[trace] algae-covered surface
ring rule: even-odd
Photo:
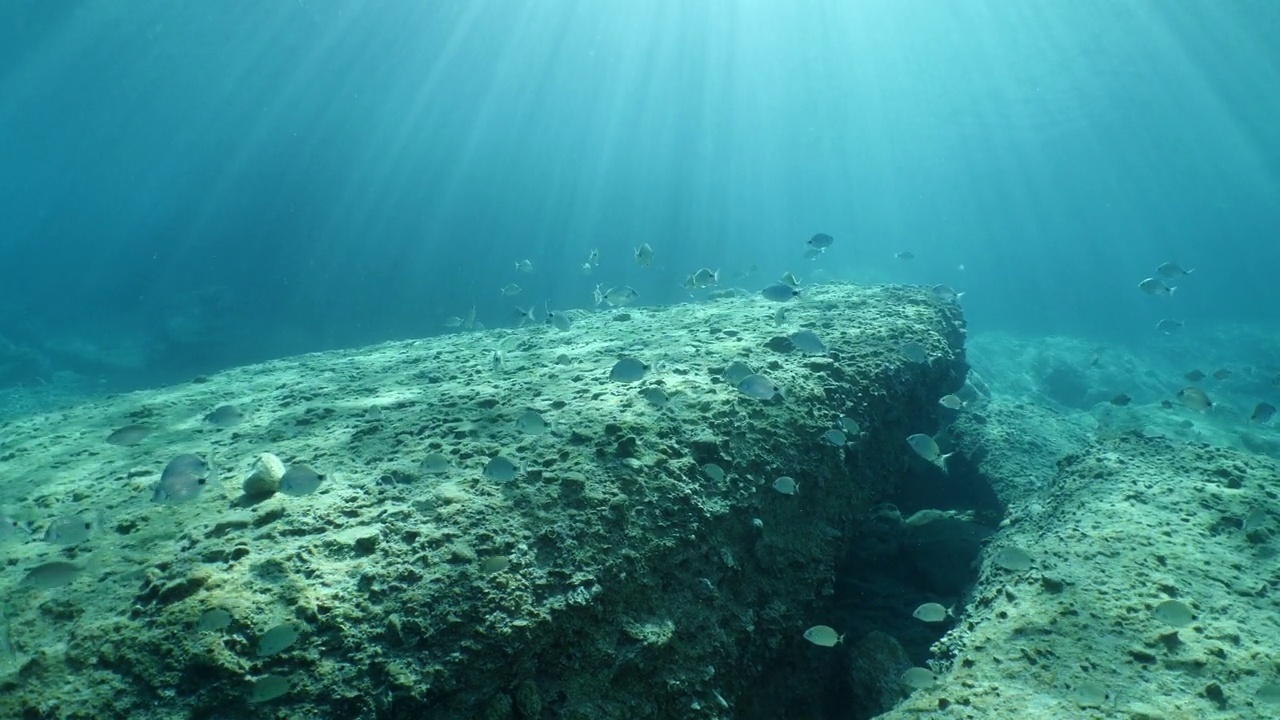
[[[805,628],[822,623],[848,528],[905,470],[923,462],[905,443],[906,435],[937,430],[937,397],[960,388],[966,372],[960,310],[921,287],[814,287],[785,305],[746,294],[693,305],[575,314],[569,331],[542,326],[462,334],[298,357],[227,371],[177,387],[128,394],[6,424],[0,442],[3,509],[34,532],[10,531],[3,544],[5,641],[0,717],[47,718],[501,718],[817,717],[820,692],[811,670],[845,649],[817,647],[801,639]],[[241,486],[263,452],[324,477],[314,493],[245,497]],[[162,469],[181,453],[196,453],[213,468],[194,499],[172,504],[152,500]],[[773,399],[751,398],[723,377],[734,361],[745,362],[781,388]],[[41,539],[55,519],[84,518],[89,538],[71,545]],[[622,357],[638,358],[649,369],[639,382],[613,382],[609,369]],[[828,351],[803,353],[786,336],[804,328],[818,334]],[[843,447],[823,437],[844,416],[861,426]],[[114,430],[144,426],[133,444],[106,441]],[[516,465],[514,480],[484,468],[498,456]],[[925,362],[911,361],[900,350],[909,341],[925,348]],[[783,474],[799,481],[794,496],[772,489]],[[1124,645],[1150,647],[1154,627]],[[1137,616],[1161,591],[1131,601]]]

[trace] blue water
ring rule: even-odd
[[[280,355],[446,332],[443,320],[473,306],[486,326],[508,325],[512,304],[587,308],[596,283],[633,285],[646,305],[688,301],[680,283],[699,267],[760,271],[737,284],[754,291],[789,269],[805,280],[947,283],[964,292],[973,328],[1155,343],[1154,322],[1172,316],[1194,328],[1239,323],[1275,327],[1280,300],[1280,3],[942,2],[937,0],[644,2],[240,0],[198,3],[13,0],[0,8],[0,346],[24,360],[1,365],[0,385],[69,384],[93,389],[154,385]],[[1136,284],[1169,259],[1197,269],[1173,298],[1145,297]],[[803,241],[815,232],[831,233],[837,244],[816,262],[802,260]],[[638,269],[630,252],[644,241],[657,251],[654,268]],[[578,270],[592,247],[601,249],[601,265],[588,277]],[[497,291],[511,281],[525,287],[514,301]],[[528,258],[536,272],[515,273],[514,262]]]

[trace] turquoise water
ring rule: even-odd
[[[634,285],[646,304],[683,301],[682,278],[702,267],[761,271],[739,285],[755,290],[787,269],[809,279],[948,283],[963,291],[974,328],[1148,342],[1155,322],[1170,315],[1199,328],[1223,322],[1273,323],[1277,304],[1280,159],[1280,52],[1270,40],[1280,27],[1280,8],[1271,3],[1174,3],[716,2],[585,3],[485,2],[76,3],[27,0],[0,8],[0,115],[6,158],[0,166],[0,335],[40,358],[0,379],[29,385],[63,370],[124,386],[152,385],[231,365],[304,351],[442,332],[442,320],[474,306],[487,326],[508,325],[511,306],[589,307],[595,283]],[[1197,270],[1194,284],[1163,305],[1134,288],[1167,259]],[[800,260],[801,242],[819,230],[838,239],[819,264]],[[654,272],[640,272],[630,254],[643,241],[656,249]],[[601,265],[590,277],[578,271],[592,247],[601,249]],[[511,281],[524,287],[516,301],[498,294]],[[536,272],[516,274],[513,263],[528,258]]]

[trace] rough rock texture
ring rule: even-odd
[[[1051,718],[1204,719],[1276,716],[1277,709],[1257,693],[1280,674],[1273,653],[1280,624],[1274,615],[1275,483],[1279,469],[1273,461],[1229,450],[1133,433],[1096,441],[1065,457],[1038,494],[1014,482],[1003,486],[1018,489],[1010,505],[1010,523],[989,543],[978,582],[959,625],[934,646],[941,681],[932,689],[917,691],[883,720],[937,716],[951,718]],[[1174,598],[1195,610],[1195,621],[1179,629],[1160,622],[1152,613],[1159,603]],[[1033,568],[1020,572],[1003,569],[993,560],[1002,548],[1019,546],[1033,557]],[[1080,707],[1090,685],[1106,690],[1100,707]],[[1256,528],[1243,532],[1241,519],[1258,508],[1267,513]]]
[[[834,572],[856,518],[922,462],[904,444],[906,435],[937,429],[939,396],[959,389],[966,371],[960,310],[920,288],[832,286],[810,289],[777,325],[777,305],[751,295],[691,306],[581,314],[567,333],[544,327],[467,334],[300,357],[221,373],[181,387],[132,394],[5,425],[0,447],[3,507],[33,518],[38,538],[52,517],[103,510],[106,528],[75,548],[12,539],[3,543],[7,629],[0,718],[546,718],[804,717],[820,715],[821,682],[838,651],[802,641],[804,628],[827,621]],[[242,481],[263,451],[326,475],[318,493],[254,500],[238,496]],[[199,452],[213,463],[218,478],[194,501],[170,506],[149,501],[159,473],[170,457]],[[783,387],[786,397],[763,402],[742,395],[719,375],[733,360],[745,361]],[[85,568],[64,587],[20,587],[27,570],[58,558]],[[299,626],[300,639],[278,655],[258,656],[258,639],[284,621]],[[652,366],[639,384],[611,383],[608,369],[625,354]],[[519,463],[522,473],[504,485],[481,475],[487,459],[501,454]],[[821,437],[842,414],[858,420],[863,434],[838,448]],[[830,348],[824,355],[801,354],[783,336],[802,328],[814,330]],[[156,429],[135,446],[105,443],[112,429],[137,423]],[[268,674],[287,677],[289,692],[259,705],[249,702]],[[242,423],[224,429],[203,421],[205,413],[228,402],[244,412]],[[221,608],[233,617],[225,629],[196,630],[203,612]],[[551,423],[544,434],[523,433],[516,420],[531,409]],[[898,349],[909,339],[924,345],[930,362],[909,363]],[[798,478],[801,492],[787,497],[770,487],[780,474]],[[657,386],[672,396],[665,409],[645,401],[640,391]],[[728,472],[719,481],[701,469],[709,462]],[[424,459],[434,452],[448,460],[442,472]]]

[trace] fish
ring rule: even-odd
[[[732,361],[725,369],[722,374],[725,380],[736,387],[741,382],[750,375],[754,374],[754,370],[746,363],[739,361]]]
[[[899,679],[902,684],[917,690],[923,690],[928,689],[937,684],[937,678],[936,674],[926,668],[918,667],[912,667],[901,674]]]
[[[291,682],[288,677],[275,674],[266,674],[253,680],[251,689],[247,701],[252,704],[267,702],[287,694],[291,688]]]
[[[959,410],[964,408],[965,404],[963,400],[956,395],[950,394],[940,398],[938,402],[942,407],[952,410]]]
[[[932,602],[920,605],[913,613],[913,617],[924,622],[933,623],[941,622],[945,620],[949,617],[953,617],[953,608],[947,608],[938,603]]]
[[[609,379],[614,382],[625,383],[633,383],[642,380],[650,367],[635,357],[623,357],[616,361],[610,370]]]
[[[953,303],[958,302],[964,293],[955,291],[952,287],[944,284],[939,284],[931,287],[931,291],[934,296],[940,300]]]
[[[266,657],[280,653],[295,643],[299,635],[297,628],[291,624],[284,623],[275,626],[266,631],[259,639],[257,651],[257,657]]]
[[[519,294],[522,289],[518,284],[510,283],[500,289],[501,294],[505,296],[514,296]]]
[[[812,260],[817,258],[821,256],[825,252],[821,249],[815,248],[807,248],[803,254],[804,259],[808,260]]]
[[[94,534],[100,531],[104,524],[104,515],[100,509],[92,519],[77,515],[62,516],[52,521],[46,530],[43,540],[50,543],[68,546],[75,545],[87,540]]]
[[[790,496],[798,494],[799,488],[799,484],[795,479],[788,476],[780,476],[773,482],[772,486],[774,490],[781,494]]]
[[[6,541],[11,539],[26,540],[30,538],[32,533],[28,523],[20,521],[9,516],[0,516],[0,540]]]
[[[828,349],[819,337],[811,331],[807,330],[803,330],[790,334],[789,339],[795,348],[807,354],[822,354],[826,353]]]
[[[243,414],[239,409],[231,405],[220,405],[203,417],[205,421],[217,427],[224,428],[232,427],[239,424],[243,419]]]
[[[904,250],[894,254],[894,258],[901,260],[911,260],[915,259],[915,255],[910,251],[906,251]]]
[[[515,269],[520,272],[529,273],[533,271],[533,266],[530,260],[526,259],[515,262]]]
[[[599,252],[598,248],[592,248],[589,253],[587,264],[594,268],[599,265]]]
[[[443,454],[439,452],[432,452],[425,457],[421,466],[424,472],[430,474],[439,474],[447,472],[452,468],[449,459]]]
[[[1152,611],[1152,615],[1157,621],[1176,628],[1186,626],[1194,621],[1194,612],[1188,605],[1180,601],[1171,599],[1160,602]]]
[[[1157,268],[1157,272],[1160,276],[1171,279],[1189,275],[1194,271],[1192,270],[1183,269],[1179,264],[1172,262],[1165,262]]]
[[[1229,369],[1225,368],[1221,368],[1213,372],[1212,377],[1218,380],[1224,380],[1232,376],[1234,372]]]
[[[783,394],[780,388],[765,376],[758,374],[751,374],[741,380],[736,387],[740,393],[757,400],[771,400],[775,397]]]
[[[1191,382],[1198,382],[1206,377],[1206,374],[1196,368],[1184,375],[1184,378]]]
[[[845,636],[840,634],[829,626],[823,625],[816,625],[807,629],[803,634],[803,638],[813,644],[824,647],[833,647],[842,642]]]
[[[942,453],[937,443],[931,436],[921,433],[917,433],[907,437],[906,441],[913,451],[922,458],[928,461],[945,467],[946,460],[955,453]]]
[[[528,410],[520,415],[515,422],[517,429],[524,433],[534,435],[540,435],[546,433],[549,429],[549,425],[542,415],[532,410]]]
[[[828,429],[823,433],[822,438],[830,444],[839,447],[845,445],[847,441],[847,437],[844,432],[838,429]]]
[[[924,363],[928,361],[927,351],[919,342],[913,341],[907,341],[900,346],[900,351],[905,358],[911,362],[916,363]]]
[[[783,302],[788,301],[800,295],[801,291],[789,285],[780,282],[765,287],[760,293],[765,299],[776,302]]]
[[[1012,572],[1024,572],[1032,567],[1032,557],[1024,550],[1015,546],[1005,546],[996,551],[992,557],[993,563],[999,567]]]
[[[848,417],[842,416],[837,419],[836,423],[843,432],[848,436],[856,437],[861,434],[860,424],[855,420]]]
[[[1169,400],[1165,399],[1160,401],[1160,406],[1164,409],[1173,409],[1173,403]]]
[[[798,288],[801,284],[799,279],[792,273],[788,271],[783,274],[779,282],[794,288]]]
[[[1173,294],[1177,287],[1170,287],[1160,280],[1155,278],[1147,278],[1140,282],[1138,287],[1144,292],[1150,295],[1163,296],[1169,296]]]
[[[834,243],[834,239],[831,235],[823,233],[817,233],[810,238],[806,243],[809,248],[824,251]]]
[[[512,481],[518,473],[518,467],[513,461],[503,456],[499,455],[492,458],[486,463],[482,473],[484,478],[497,483],[506,483]]]
[[[557,330],[563,332],[571,330],[572,322],[565,311],[546,311],[545,324],[552,326]]]
[[[326,480],[326,476],[317,472],[309,466],[302,464],[290,465],[280,480],[280,493],[292,496],[301,496],[310,494],[318,490],[321,484]]]
[[[447,316],[443,322],[444,326],[453,328],[461,326],[463,322],[462,318],[458,316]]]
[[[604,299],[604,294],[602,290],[603,283],[601,283],[596,285],[593,291],[593,295],[594,305],[597,307],[603,303]]]
[[[1241,524],[1242,532],[1247,533],[1260,527],[1266,523],[1269,517],[1266,511],[1261,508],[1254,508],[1242,519]]]
[[[702,466],[702,471],[716,482],[723,482],[726,477],[726,472],[721,466],[715,463],[707,463]]]
[[[653,250],[648,243],[644,243],[634,250],[634,256],[638,266],[642,268],[649,267],[653,259]]]
[[[89,569],[89,562],[79,565],[65,561],[50,561],[34,567],[27,572],[19,583],[21,586],[32,587],[39,589],[53,589],[69,585]]]
[[[513,313],[518,319],[517,327],[523,327],[527,324],[537,324],[537,320],[534,313],[534,306],[531,305],[527,310],[518,306],[513,308]]]
[[[106,440],[108,444],[119,446],[132,446],[138,444],[153,432],[155,428],[151,426],[139,424],[131,424],[117,429],[108,435]]]
[[[1179,330],[1184,326],[1184,322],[1167,318],[1165,319],[1161,319],[1155,326],[1158,331],[1167,334],[1171,334]]]
[[[702,288],[719,286],[720,269],[713,271],[705,267],[698,270],[692,277],[695,288]]]
[[[494,574],[507,569],[511,563],[509,558],[503,555],[489,556],[480,562],[480,570],[485,574]]]
[[[474,304],[467,313],[464,318],[461,326],[465,329],[471,329],[475,328],[476,322],[476,308]]]
[[[584,275],[589,275],[593,273],[594,267],[592,264],[585,262],[580,266],[581,273]]]
[[[196,498],[204,488],[211,472],[211,467],[200,457],[191,453],[184,453],[173,458],[163,470],[152,497],[153,502],[172,504],[185,502]]]
[[[1119,393],[1110,400],[1110,404],[1122,407],[1127,406],[1131,403],[1132,399],[1130,396],[1124,393]]]
[[[1190,386],[1178,391],[1177,398],[1186,406],[1194,410],[1204,412],[1212,409],[1213,403],[1204,391],[1194,386]]]
[[[205,611],[198,619],[196,625],[196,629],[201,632],[216,632],[226,628],[231,624],[233,618],[229,612],[223,609],[217,608]]]
[[[639,294],[635,289],[629,286],[620,286],[609,289],[602,296],[603,302],[613,306],[623,306],[631,304],[638,298]]]
[[[649,387],[641,391],[641,397],[655,407],[660,409],[666,407],[670,400],[668,395],[662,388],[656,387]]]
[[[1276,407],[1266,402],[1260,402],[1255,407],[1250,417],[1250,422],[1260,423],[1264,423],[1270,420],[1276,414]]]

